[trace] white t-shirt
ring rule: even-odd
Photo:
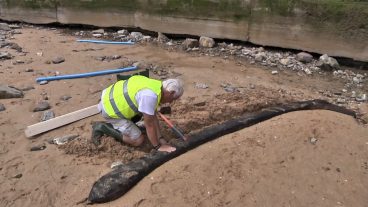
[[[148,89],[142,89],[136,94],[135,98],[137,102],[138,106],[138,111],[149,115],[154,115],[155,113],[155,109],[158,97],[152,90]]]

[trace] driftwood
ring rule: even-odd
[[[102,203],[111,201],[122,196],[144,177],[156,168],[167,161],[176,157],[204,143],[214,139],[233,132],[285,113],[302,110],[324,109],[333,111],[356,117],[356,115],[354,111],[334,105],[322,100],[313,100],[309,101],[297,102],[276,107],[266,108],[259,112],[244,115],[236,119],[230,120],[216,126],[209,127],[195,134],[191,135],[188,142],[178,140],[173,144],[177,147],[176,151],[171,153],[155,152],[121,166],[109,173],[108,173],[95,182],[90,192],[88,199],[89,203]]]

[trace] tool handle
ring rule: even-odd
[[[175,126],[171,128],[174,133],[175,135],[176,133],[176,137],[177,136],[183,139],[183,140],[187,140],[183,133],[176,127]]]
[[[173,128],[174,127],[173,123],[169,122],[171,121],[167,119],[162,113],[158,112],[158,113],[163,120],[168,124],[170,128]]]

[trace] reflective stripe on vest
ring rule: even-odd
[[[119,117],[123,119],[126,119],[124,115],[120,112],[114,100],[113,95],[115,84],[113,84],[110,90],[109,97],[110,103],[113,109],[115,114]]]
[[[138,109],[134,104],[130,97],[129,98],[128,89],[128,80],[126,80],[123,85],[123,91],[124,97],[130,107],[134,112],[138,114],[139,113]]]
[[[157,80],[147,78],[143,76],[136,75],[125,81],[119,81],[104,90],[104,95],[102,98],[102,103],[105,111],[108,116],[112,118],[130,119],[139,113],[138,108],[138,104],[135,97],[138,92],[143,89],[149,89],[153,91],[158,97],[155,109],[157,109],[161,99],[161,92],[162,82]]]

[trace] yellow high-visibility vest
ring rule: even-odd
[[[108,116],[112,118],[120,119],[129,119],[129,120],[139,113],[138,109],[138,105],[135,97],[138,92],[143,89],[149,89],[153,91],[158,97],[155,110],[157,108],[161,99],[161,92],[162,82],[158,80],[151,79],[144,76],[136,75],[131,77],[127,80],[123,80],[119,81],[105,89],[104,94],[102,98],[102,103],[105,111]]]

